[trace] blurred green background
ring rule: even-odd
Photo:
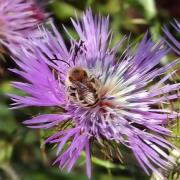
[[[86,180],[84,153],[74,168],[72,173],[68,174],[64,171],[59,170],[57,166],[50,166],[55,157],[55,150],[51,147],[42,147],[41,144],[46,133],[43,131],[28,129],[21,124],[22,121],[28,119],[32,116],[41,113],[49,111],[49,109],[35,108],[27,108],[16,110],[12,110],[8,109],[10,103],[11,103],[5,93],[22,93],[10,87],[10,81],[20,79],[6,69],[15,67],[15,65],[11,59],[6,55],[0,62],[0,180],[50,180],[48,179],[55,180],[72,180],[76,179],[81,180]],[[180,0],[174,0],[108,0],[56,0],[49,3],[45,0],[38,1],[38,3],[46,5],[46,9],[51,13],[59,30],[67,41],[67,36],[63,30],[62,25],[63,23],[73,35],[74,31],[70,22],[70,17],[74,17],[75,10],[79,16],[87,7],[91,7],[94,13],[100,13],[103,15],[110,15],[110,26],[114,34],[114,43],[121,39],[125,35],[129,35],[131,32],[131,39],[137,41],[148,28],[151,33],[153,40],[162,33],[161,25],[167,24],[175,18],[180,19]],[[130,152],[122,148],[124,156],[124,163],[122,164],[116,160],[112,161],[93,158],[93,180],[134,180],[139,179],[146,180],[150,179],[137,164]],[[173,59],[175,57],[171,57],[164,59],[163,63],[166,63],[169,59]],[[173,129],[175,135],[179,132],[177,127]],[[176,140],[172,139],[177,146],[178,144]],[[94,151],[96,151],[96,147],[94,147]]]

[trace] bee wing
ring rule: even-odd
[[[89,91],[88,87],[82,83],[79,83],[78,86],[77,90],[78,92],[78,97],[79,101],[80,101],[85,104],[94,104],[95,100],[94,95],[93,93]]]
[[[97,101],[96,100],[93,93],[89,92],[87,92],[84,97],[84,99],[87,103],[88,104],[93,104]]]

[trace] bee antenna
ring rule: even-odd
[[[53,53],[54,58],[52,59],[48,56],[47,55],[47,54],[42,52],[45,57],[49,60],[51,61],[54,60],[58,60],[63,62],[69,66],[70,67],[72,66],[67,62],[64,60],[58,59],[56,55],[54,54]]]
[[[50,60],[58,60],[63,62],[69,66],[70,67],[72,66],[67,62],[63,60],[56,58]]]

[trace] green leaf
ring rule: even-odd
[[[111,162],[107,160],[103,160],[93,156],[92,155],[91,159],[93,163],[106,168],[108,169],[112,169],[117,168],[123,170],[126,168],[122,165],[117,165],[113,163],[111,163]],[[82,156],[86,156],[84,152],[82,152],[81,156],[82,154]]]
[[[94,0],[87,0],[86,5],[87,7],[91,6]]]
[[[3,140],[0,140],[0,164],[3,163],[4,165],[5,162],[9,162],[12,155],[13,148],[12,144],[9,143]]]
[[[144,14],[147,19],[150,20],[154,18],[157,14],[155,3],[155,1],[153,0],[137,0],[141,5],[142,6],[144,10]]]
[[[75,12],[76,12],[78,16],[80,13],[80,11],[74,7],[69,4],[68,3],[56,0],[52,3],[52,5],[51,6],[53,11],[55,14],[57,18],[64,20],[64,19],[68,19],[69,17],[73,17],[75,16]]]
[[[0,102],[0,130],[8,133],[9,134],[15,131],[18,127],[18,125],[15,120],[13,112],[4,104],[1,104]]]

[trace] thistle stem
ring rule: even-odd
[[[13,168],[13,167],[8,164],[1,164],[0,167],[7,175],[10,179],[11,180],[20,180],[20,178],[17,174]]]

